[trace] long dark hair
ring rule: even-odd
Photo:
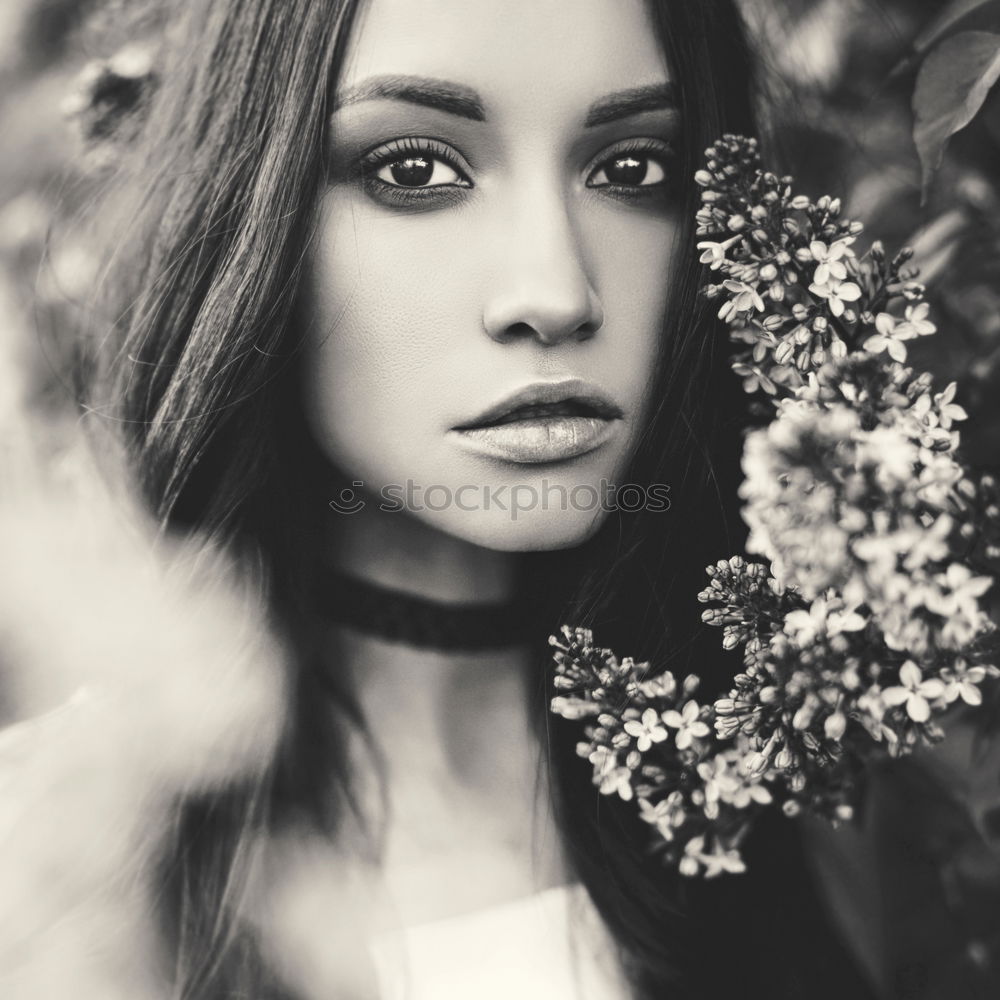
[[[87,406],[111,415],[122,433],[145,500],[165,531],[201,532],[221,539],[267,583],[274,624],[296,651],[293,724],[265,781],[180,805],[171,854],[162,862],[162,921],[178,997],[269,996],[268,977],[252,935],[237,932],[227,908],[247,864],[247,831],[273,829],[290,815],[336,835],[340,809],[351,808],[351,787],[338,735],[320,720],[318,693],[331,684],[316,636],[315,559],[330,473],[304,425],[297,392],[301,328],[295,313],[302,264],[325,175],[323,138],[332,92],[359,0],[210,0],[176,5],[147,118],[111,184],[109,233],[116,245],[108,260],[104,316],[112,331],[100,356],[84,365]],[[558,819],[572,864],[618,942],[638,996],[719,997],[734,992],[776,996],[862,995],[818,909],[793,832],[775,821],[751,845],[752,874],[715,887],[685,884],[667,873],[646,848],[649,831],[631,809],[598,794],[574,748],[578,735],[572,724],[550,718],[546,635],[564,621],[591,625],[599,642],[680,673],[699,672],[709,695],[721,690],[737,665],[701,623],[696,599],[706,563],[738,550],[743,534],[735,504],[740,432],[748,417],[737,381],[728,371],[724,336],[697,294],[699,275],[695,254],[685,254],[672,283],[654,396],[658,403],[632,460],[627,482],[670,484],[670,512],[612,513],[592,539],[572,551],[523,556],[524,582],[545,598],[533,705],[548,751]],[[649,0],[655,28],[677,81],[683,128],[680,170],[692,177],[708,144],[724,131],[754,132],[753,75],[749,53],[732,0]],[[692,246],[697,194],[692,183],[683,192],[684,247]],[[337,690],[347,720],[362,726],[348,690]],[[330,799],[330,767],[342,782],[342,797]]]

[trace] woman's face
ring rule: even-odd
[[[354,30],[330,123],[332,171],[322,200],[318,239],[310,247],[304,305],[309,327],[306,390],[307,416],[325,452],[370,506],[407,511],[442,530],[488,548],[511,551],[563,547],[584,541],[606,515],[650,406],[648,383],[657,355],[678,218],[675,205],[679,185],[671,150],[680,124],[671,101],[668,71],[642,0],[369,0]],[[545,407],[496,427],[463,430],[519,391],[541,384]]]

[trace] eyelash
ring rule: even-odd
[[[405,207],[433,201],[439,204],[453,202],[461,198],[461,191],[473,187],[464,167],[459,163],[449,146],[435,139],[407,136],[384,144],[365,156],[360,165],[361,182],[372,197]],[[613,184],[585,185],[590,189],[605,192],[621,201],[636,202],[663,197],[670,184],[670,164],[674,157],[674,151],[660,139],[638,138],[619,143],[588,169],[588,178],[618,160],[637,154],[644,154],[643,158],[659,161],[665,175],[664,180],[652,184],[640,185]],[[439,184],[426,187],[408,187],[391,183],[374,176],[382,167],[416,157],[443,162],[465,181],[461,184]]]

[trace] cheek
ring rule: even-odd
[[[593,267],[599,283],[605,315],[605,327],[594,340],[595,350],[600,352],[600,374],[610,383],[628,390],[630,397],[639,401],[633,424],[632,441],[637,436],[649,410],[651,382],[657,360],[664,347],[664,317],[670,305],[676,264],[683,249],[678,244],[681,224],[674,214],[660,216],[619,210],[594,219],[587,239],[593,250]]]
[[[447,427],[449,362],[457,341],[476,335],[474,277],[468,270],[469,259],[453,249],[463,244],[455,223],[443,217],[395,217],[357,210],[351,197],[333,190],[324,203],[318,238],[309,259],[306,301],[311,324],[308,341],[307,408],[333,459],[348,470],[367,471],[372,480],[380,478],[370,466],[374,456],[412,456],[422,429]]]

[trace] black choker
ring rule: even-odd
[[[532,608],[522,597],[500,604],[452,603],[431,599],[390,588],[325,567],[319,575],[318,596],[323,615],[328,620],[389,641],[426,649],[479,651],[504,648],[537,640],[538,621]]]

